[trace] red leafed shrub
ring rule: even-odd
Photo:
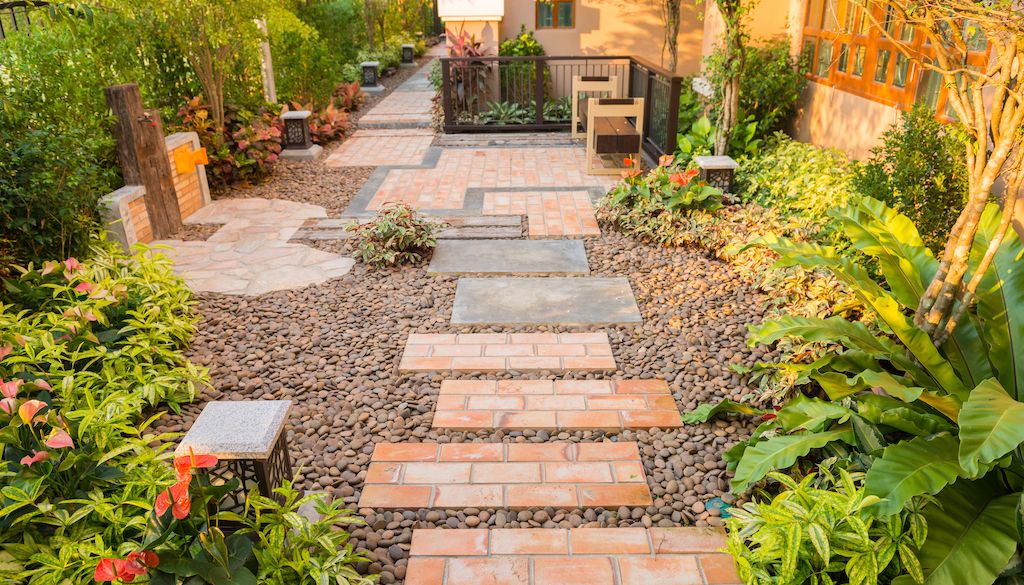
[[[350,83],[339,83],[333,93],[333,99],[339,109],[346,112],[350,112],[358,110],[363,104],[366,98],[366,94],[361,89],[359,82],[354,82]]]
[[[344,138],[350,127],[348,113],[337,108],[332,104],[319,111],[314,110],[312,104],[303,105],[292,101],[290,106],[284,106],[281,112],[305,110],[313,112],[309,119],[309,125],[312,139],[314,143],[321,144]]]

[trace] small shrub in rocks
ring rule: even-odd
[[[436,246],[436,232],[442,226],[419,217],[413,208],[405,204],[400,203],[383,208],[374,220],[365,224],[352,223],[346,228],[360,239],[355,252],[355,257],[365,263],[377,266],[388,266],[407,263],[416,263],[424,259]]]

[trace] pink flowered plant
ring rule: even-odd
[[[41,451],[33,450],[31,456],[25,456],[20,460],[20,464],[24,466],[31,466],[38,462],[47,460],[49,457],[49,452],[45,451]]]
[[[94,580],[98,582],[105,582],[120,581],[126,583],[132,583],[137,576],[145,575],[149,569],[159,565],[159,557],[153,551],[137,551],[130,553],[125,559],[103,558],[98,565],[94,574]]]

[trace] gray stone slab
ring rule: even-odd
[[[278,437],[283,430],[291,404],[291,400],[253,400],[249,401],[210,401],[204,408],[175,451],[175,456],[184,456],[190,453],[215,455],[220,459],[266,459],[275,445]]]
[[[642,323],[642,319],[627,278],[552,277],[548,278],[461,278],[458,282],[451,322],[457,324],[518,325],[609,325]]]
[[[559,275],[590,274],[584,244],[578,240],[446,240],[438,242],[428,269],[428,273],[467,274],[546,274]]]
[[[502,239],[517,239],[522,237],[522,228],[518,226],[513,227],[493,226],[485,226],[481,227],[463,227],[447,228],[440,231],[437,237],[442,240],[479,240]]]

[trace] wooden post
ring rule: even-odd
[[[166,238],[180,231],[182,222],[165,143],[161,120],[158,110],[144,110],[138,86],[134,84],[108,86],[104,91],[107,104],[117,118],[113,131],[117,142],[117,153],[126,185],[142,185],[145,189],[145,205],[155,240]]]
[[[535,123],[539,125],[544,124],[544,107],[545,95],[544,72],[545,60],[541,57],[534,57],[535,61],[534,64],[535,68],[534,75],[535,79],[534,84],[535,118]],[[500,61],[498,64],[500,68]]]

